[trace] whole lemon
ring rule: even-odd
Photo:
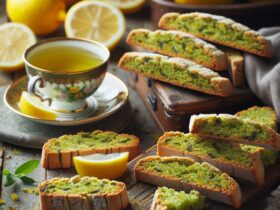
[[[64,20],[66,12],[65,0],[7,0],[6,5],[7,12],[9,17],[13,22],[17,22],[25,24],[31,28],[35,34],[39,35],[43,35],[48,34],[56,30]]]

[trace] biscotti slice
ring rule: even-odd
[[[207,163],[196,163],[193,159],[184,157],[167,157],[151,156],[139,160],[135,166],[135,176],[137,180],[153,184],[159,186],[164,186],[188,192],[192,189],[199,191],[204,196],[217,201],[237,207],[241,206],[241,192],[238,183],[227,174],[222,172],[213,166]]]
[[[220,141],[215,140],[208,137],[204,137],[194,134],[190,133],[186,134],[179,132],[167,132],[159,138],[157,145],[157,154],[160,156],[180,156],[193,158],[196,162],[207,162],[211,164],[230,175],[254,182],[260,185],[264,185],[264,168],[262,162],[260,158],[260,153],[258,152],[251,153],[243,150],[240,148],[239,144],[230,142]]]
[[[146,29],[133,29],[129,34],[127,38],[127,43],[133,46],[139,47],[162,54],[170,56],[178,57],[190,60],[209,68],[215,70],[219,71],[227,69],[227,60],[224,52],[221,51],[211,44],[209,44],[189,34],[177,31],[168,31],[158,30],[154,32]]]
[[[272,57],[271,41],[267,39],[259,33],[247,27],[228,18],[222,16],[212,15],[211,14],[194,12],[195,13],[178,14],[180,13],[167,13],[161,17],[159,23],[159,27],[163,29],[176,30],[189,33],[203,39],[223,45],[238,49],[255,54],[261,56],[268,57]]]
[[[234,87],[241,87],[245,85],[245,81],[244,62],[244,56],[239,51],[228,49],[225,50],[225,51],[228,63],[228,71],[231,78],[232,83]]]
[[[46,142],[43,147],[42,152],[41,163],[42,167],[49,169],[66,168],[74,167],[72,159],[75,156],[80,156],[89,155],[97,153],[107,154],[114,153],[122,152],[126,151],[129,152],[129,160],[131,160],[140,154],[140,147],[139,140],[136,136],[125,134],[118,134],[113,132],[96,130],[91,133],[82,132],[75,135],[65,135],[58,138],[51,139]]]
[[[193,115],[190,120],[189,129],[191,133],[193,133],[208,137],[211,137],[220,140],[220,139],[225,140],[237,142],[251,145],[262,146],[269,149],[280,150],[280,135],[273,130],[269,127],[263,124],[258,123],[248,119],[242,119],[236,116],[227,114],[218,114],[220,115],[212,114],[202,114],[198,115]]]
[[[41,208],[43,210],[95,210],[99,209],[106,210],[120,210],[127,207],[129,201],[127,192],[125,184],[121,182],[106,180],[108,179],[98,179],[94,177],[82,177],[77,176],[70,178],[54,178],[50,180],[45,181],[39,185],[39,193]]]
[[[277,119],[276,112],[270,107],[262,107],[254,106],[247,109],[236,113],[235,115],[242,119],[250,119],[253,121],[264,124],[269,127],[277,131]]]
[[[151,210],[202,210],[204,207],[205,197],[201,195],[198,191],[192,190],[188,193],[187,193],[183,191],[176,191],[172,189],[165,187],[159,187],[155,192],[151,208]]]
[[[254,106],[250,108],[239,112],[235,114],[237,116],[243,119],[250,119],[256,122],[265,124],[266,125],[277,131],[277,119],[275,111],[270,107],[262,107]],[[264,165],[264,166],[268,166],[274,164],[276,161],[278,157],[278,152],[276,151],[266,149],[262,147],[259,147],[250,145],[240,144],[241,148],[244,150],[252,153],[259,152],[261,153],[261,159]]]
[[[217,73],[209,69],[187,60],[179,58],[171,58],[157,54],[152,53],[134,52],[130,52],[124,54],[120,60],[118,66],[123,69],[139,74],[142,74],[151,78],[186,88],[206,93],[213,95],[226,96],[231,95],[234,91],[234,90],[228,78],[222,77]]]

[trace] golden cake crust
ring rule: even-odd
[[[72,160],[74,156],[82,156],[89,155],[97,153],[108,154],[112,153],[125,152],[129,152],[129,160],[131,160],[138,156],[140,153],[140,144],[139,140],[136,136],[132,135],[124,134],[117,134],[128,138],[132,140],[130,144],[116,147],[98,148],[92,148],[77,150],[64,150],[60,152],[56,151],[52,151],[49,146],[57,141],[57,139],[51,139],[46,142],[43,147],[42,152],[41,160],[41,164],[43,168],[51,169],[64,168],[69,168],[74,166]],[[111,133],[115,135],[117,133],[105,131]],[[96,130],[99,132],[104,132],[102,131]]]
[[[211,158],[210,156],[201,154],[197,152],[191,152],[187,150],[183,150],[177,149],[171,146],[164,144],[164,140],[167,138],[172,138],[172,137],[184,134],[180,132],[174,132],[165,132],[163,136],[160,137],[157,143],[157,155],[162,156],[178,156],[191,158],[198,162],[202,163],[203,162],[207,162],[223,171],[230,175],[254,182],[255,182],[259,185],[264,185],[264,179],[265,175],[264,168],[263,164],[260,158],[260,152],[252,153],[248,153],[253,162],[252,166],[247,166],[234,160],[228,161],[222,158]],[[240,148],[240,146],[236,143],[227,142],[233,146]]]
[[[160,172],[148,172],[140,165],[144,162],[147,162],[155,160],[168,161],[166,162],[175,161],[183,161],[188,163],[190,162],[194,162],[194,160],[190,158],[182,157],[168,157],[150,156],[139,160],[135,166],[134,170],[136,179],[145,182],[153,184],[159,186],[164,186],[171,187],[177,190],[183,190],[187,192],[193,189],[199,191],[203,195],[211,199],[224,203],[231,205],[237,208],[240,207],[242,201],[241,192],[240,188],[237,182],[228,175],[224,173],[221,175],[231,179],[231,184],[225,189],[220,190],[216,189],[211,189],[207,186],[201,184],[189,183],[179,179],[169,176],[165,175],[161,175]],[[204,162],[203,165],[208,167],[214,170],[219,171],[216,167]]]

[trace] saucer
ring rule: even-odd
[[[125,84],[118,78],[110,73],[106,73],[106,75],[102,83],[96,92],[86,100],[88,105],[86,109],[80,112],[72,113],[57,113],[57,120],[46,120],[38,118],[28,115],[22,113],[18,105],[21,95],[21,93],[27,89],[28,78],[25,76],[14,82],[9,86],[5,92],[4,97],[4,101],[8,108],[13,112],[25,118],[36,122],[50,125],[63,126],[69,126],[85,124],[95,122],[107,117],[113,114],[123,106],[127,100],[128,96],[128,90]]]

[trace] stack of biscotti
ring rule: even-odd
[[[163,136],[159,138],[157,145],[157,153],[161,156],[181,156],[190,157],[199,162],[208,162],[225,172],[233,176],[254,182],[260,185],[263,185],[265,176],[264,171],[264,167],[275,163],[278,155],[276,151],[265,149],[265,148],[228,141],[217,141],[217,139],[209,137],[205,137],[198,134],[191,134],[193,133],[186,134],[179,132],[166,132]],[[256,106],[235,114],[244,119],[250,119],[276,129],[276,114],[270,107],[256,107]]]
[[[74,167],[72,159],[75,156],[80,156],[89,155],[97,153],[107,154],[112,153],[125,152],[125,151],[129,152],[129,161],[139,155],[140,151],[140,147],[139,140],[136,136],[125,134],[118,134],[113,132],[96,130],[91,133],[82,132],[75,135],[65,135],[58,138],[51,139],[46,142],[43,147],[42,152],[41,163],[42,167],[49,169],[66,168]]]
[[[250,119],[256,122],[264,124],[271,128],[277,132],[278,131],[277,124],[277,119],[275,111],[270,107],[262,107],[254,106],[246,110],[241,111],[235,114],[237,116],[240,118],[245,119]],[[264,166],[266,167],[272,165],[276,162],[276,160],[278,157],[278,152],[273,150],[266,149],[262,147],[255,146],[243,144],[240,144],[241,148],[246,151],[253,153],[258,152],[260,152],[262,161]]]
[[[265,178],[264,168],[263,164],[260,158],[260,152],[256,152],[252,153],[242,150],[239,144],[228,142],[219,141],[212,139],[208,137],[204,137],[194,134],[190,133],[186,134],[179,132],[167,132],[159,138],[157,145],[157,154],[161,156],[177,156],[188,157],[192,158],[196,161],[201,162],[207,162],[213,165],[218,168],[222,171],[232,176],[237,177],[254,182],[260,185],[264,185],[264,176]]]
[[[96,210],[100,209],[105,210],[120,210],[126,208],[129,202],[128,196],[125,184],[121,182],[113,181],[105,179],[98,179],[94,177],[82,177],[76,176],[71,178],[54,178],[50,180],[45,181],[39,185],[39,193],[41,208],[43,210],[70,210],[74,209],[87,210]]]
[[[187,192],[193,189],[199,191],[203,195],[208,198],[233,206],[237,208],[240,207],[242,199],[241,191],[238,183],[227,174],[206,162],[202,163],[195,162],[193,159],[185,157],[171,157],[149,156],[138,161],[135,167],[135,178],[138,180],[160,186],[164,186],[179,190],[183,190]]]
[[[220,115],[212,114],[201,114],[199,115],[193,115],[190,120],[189,129],[191,133],[198,134],[202,136],[209,137],[216,139],[223,140],[245,144],[264,147],[270,149],[280,151],[280,135],[274,130],[265,124],[259,123],[249,119],[243,119],[237,116],[226,114],[218,114]]]
[[[142,53],[127,53],[121,58],[118,66],[123,69],[155,79],[175,85],[213,95],[226,96],[231,95],[234,91],[233,87],[239,87],[244,85],[245,81],[243,69],[244,57],[237,51],[230,50],[231,48],[252,53],[256,55],[267,57],[271,57],[271,41],[267,39],[259,33],[250,29],[247,27],[228,18],[204,13],[193,13],[181,14],[175,13],[168,13],[162,16],[159,22],[159,26],[162,30],[151,31],[146,29],[135,29],[130,32],[127,38],[127,43],[137,49],[141,49],[150,52],[155,52],[144,60]],[[204,91],[207,86],[203,83],[194,83],[194,80],[185,77],[189,71],[185,72],[184,67],[176,68],[183,63],[181,59],[186,59],[197,64],[194,68],[196,69],[194,78],[204,75],[203,67],[208,68],[208,70],[221,71],[228,69],[232,80],[233,86],[228,78],[222,77],[218,74],[222,80],[219,84],[222,88],[226,82],[227,86],[227,94],[222,94],[215,91]],[[160,64],[155,65],[159,60],[160,55],[155,53],[181,58],[172,60],[173,65],[168,64],[166,68]],[[227,47],[224,52],[213,45],[206,42],[207,40]],[[189,63],[188,69],[193,66]]]
[[[155,192],[151,208],[151,210],[201,210],[205,207],[204,206],[205,197],[201,195],[198,191],[192,190],[191,189],[190,193],[186,193],[183,191],[176,191],[173,189],[165,187],[159,187]]]

